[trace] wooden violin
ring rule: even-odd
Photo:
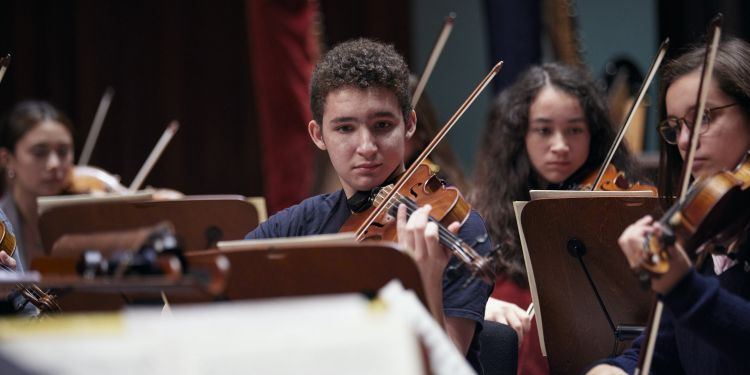
[[[695,185],[691,193],[688,188],[694,159],[709,91],[707,88],[710,84],[721,35],[722,14],[718,14],[710,23],[705,55],[701,73],[695,107],[695,117],[689,145],[681,174],[681,188],[678,202],[663,217],[664,224],[685,224],[689,222],[677,218],[684,217],[686,212],[685,208],[690,208],[691,223],[696,224],[704,221],[705,215],[711,211],[706,209],[714,204],[703,205],[696,199],[705,197],[700,186]],[[650,235],[645,237],[643,249],[645,254],[644,260],[640,266],[640,279],[645,283],[651,275],[662,275],[669,271],[669,256],[665,242],[659,243],[653,240]],[[658,299],[654,305],[649,323],[645,332],[645,339],[641,347],[639,354],[638,362],[634,371],[635,375],[649,374],[659,327],[663,310],[663,302]],[[680,234],[680,240],[673,235],[672,238],[692,247],[700,239],[689,236],[690,231],[672,231],[675,235]],[[694,203],[687,206],[688,200]],[[661,236],[669,240],[670,236]],[[704,219],[698,219],[702,215]]]
[[[663,274],[669,270],[668,255],[665,248],[675,243],[679,244],[692,260],[696,260],[696,250],[710,240],[717,243],[734,238],[750,219],[750,192],[750,159],[747,154],[744,161],[737,166],[734,171],[722,171],[708,177],[697,180],[686,194],[684,200],[673,205],[659,221],[662,233],[660,237],[652,236],[647,237],[647,246],[651,255],[641,267],[655,274]]]
[[[99,168],[86,165],[78,165],[71,169],[70,183],[66,189],[66,192],[73,194],[117,193],[124,194],[128,192],[128,189],[120,183],[120,178],[109,173]]]
[[[37,307],[42,312],[55,312],[61,310],[55,299],[54,295],[44,291],[36,285],[30,285],[16,284],[16,291],[30,303]],[[11,257],[16,249],[16,238],[8,229],[4,222],[0,221],[0,251],[4,251]],[[4,265],[0,265],[1,268],[7,271],[15,271]]]
[[[438,178],[429,172],[429,168],[421,164],[444,137],[481,92],[501,69],[503,63],[499,61],[477,86],[406,171],[394,185],[380,189],[372,199],[373,205],[361,214],[352,214],[340,231],[354,231],[358,240],[363,240],[367,238],[387,240],[397,239],[396,221],[387,212],[404,203],[409,213],[419,208],[421,204],[431,204],[441,208],[439,217],[435,216],[435,208],[431,213],[430,220],[438,224],[440,243],[446,247],[471,270],[473,276],[479,278],[488,283],[493,283],[495,279],[493,262],[488,258],[481,256],[471,247],[445,228],[441,221],[451,222],[455,221],[464,222],[469,213],[469,207],[455,188],[444,188]]]
[[[655,195],[657,194],[657,190],[655,186],[646,184],[642,184],[638,182],[630,183],[625,175],[625,173],[617,170],[613,164],[608,164],[601,179],[596,190],[607,191],[650,191]],[[595,171],[584,179],[581,184],[581,190],[592,190],[597,176],[598,171]]]
[[[107,193],[126,194],[136,192],[140,187],[163,151],[179,128],[179,122],[173,121],[169,124],[149,156],[137,174],[131,186],[127,187],[121,184],[120,177],[107,172],[102,169],[88,165],[92,153],[115,91],[109,86],[102,96],[77,165],[71,170],[70,183],[65,192],[72,194],[88,194]],[[183,195],[177,191],[167,191],[163,196],[174,199]]]
[[[359,238],[361,240],[379,240],[396,241],[398,237],[395,222],[396,212],[400,204],[406,204],[409,215],[420,207],[428,204],[432,206],[429,220],[438,224],[439,242],[448,249],[471,269],[473,274],[481,279],[490,283],[495,281],[494,268],[489,259],[481,256],[468,244],[456,235],[447,229],[448,225],[454,222],[464,223],[470,214],[470,206],[457,188],[445,185],[432,171],[428,165],[420,164],[411,178],[406,180],[398,192],[393,193],[394,185],[388,185],[380,189],[372,199],[372,206],[362,213],[354,213],[341,229],[340,232],[352,232],[359,228],[363,220],[380,207],[386,207],[365,230]]]
[[[632,124],[638,109],[665,55],[669,45],[669,39],[665,39],[660,46],[656,56],[649,69],[645,79],[642,84],[638,94],[623,124],[620,128],[611,147],[600,168],[596,173],[586,178],[582,184],[587,190],[628,191],[638,191],[645,190],[657,193],[657,189],[653,186],[638,183],[632,184],[628,183],[623,172],[618,172],[615,167],[611,164],[613,158],[628,129]]]

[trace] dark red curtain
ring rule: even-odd
[[[308,135],[307,126],[312,117],[309,107],[309,83],[314,64],[317,59],[317,41],[313,32],[313,23],[316,13],[316,5],[308,0],[287,0],[281,1],[247,0],[248,14],[248,30],[253,60],[252,68],[261,143],[265,196],[271,213],[296,203],[310,195],[315,166],[314,146]]]
[[[146,185],[174,188],[189,194],[235,193],[247,195],[266,195],[271,213],[309,196],[313,177],[321,164],[316,164],[314,148],[305,131],[309,119],[308,84],[319,43],[315,30],[316,2],[304,0],[164,1],[133,0],[128,2],[84,0],[0,0],[0,53],[11,53],[14,59],[0,87],[0,111],[5,112],[20,100],[31,98],[50,100],[71,117],[76,127],[74,137],[79,153],[102,94],[109,85],[117,91],[90,163],[121,176],[124,183],[129,184],[170,120],[178,119],[182,126],[146,181]],[[355,37],[372,37],[394,44],[409,60],[410,54],[409,2],[386,0],[381,2],[323,1],[319,3],[324,46]]]
[[[402,53],[409,64],[412,58],[411,53],[411,1],[395,0],[365,1],[337,0],[320,0],[324,41],[324,45],[329,48],[341,42],[354,38],[364,37],[376,39],[394,45],[397,50]]]
[[[79,153],[101,96],[108,85],[117,91],[90,163],[122,176],[123,183],[129,184],[170,120],[177,119],[182,125],[145,183],[153,186],[174,188],[189,194],[232,193],[250,195],[263,195],[257,120],[248,46],[248,28],[244,1],[150,1],[146,0],[118,1],[49,1],[15,0],[0,2],[0,53],[12,53],[13,61],[0,87],[0,109],[4,112],[21,99],[34,98],[50,100],[71,117],[76,127],[74,137]]]

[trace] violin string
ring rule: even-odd
[[[432,217],[428,216],[428,220],[437,224],[439,233],[441,239],[444,238],[450,244],[460,244],[461,239],[456,236],[448,230],[440,223]],[[399,203],[405,204],[407,208],[407,218],[419,208],[416,203],[410,200],[405,198],[399,194],[396,198],[397,198]]]
[[[465,261],[470,263],[479,256],[475,251],[471,252],[463,246],[463,240],[462,240],[440,223],[432,217],[428,217],[428,220],[437,224],[439,238],[441,242],[453,249],[457,256],[461,257]],[[416,203],[400,194],[396,193],[394,197],[396,201],[391,201],[388,208],[389,212],[395,205],[395,203],[402,203],[406,205],[408,217],[419,208]]]
[[[21,309],[21,311],[26,304],[31,303],[40,309],[42,304],[46,307],[48,306],[45,298],[42,297],[49,297],[49,295],[40,289],[35,285],[27,287],[20,283],[15,285],[19,292],[24,298],[26,300]],[[15,270],[3,264],[0,264],[0,268],[5,271],[10,272],[16,272]]]
[[[439,222],[428,215],[428,220],[437,224],[439,238],[441,242],[452,249],[455,254],[465,262],[471,264],[481,256],[473,249],[465,245],[464,241],[446,228]],[[390,212],[398,203],[402,203],[406,205],[407,211],[407,217],[410,217],[412,213],[416,211],[419,207],[415,202],[399,193],[395,193],[386,207],[386,212]],[[378,191],[374,200],[377,205],[381,205],[385,198],[384,195],[388,194],[393,187],[387,186]]]

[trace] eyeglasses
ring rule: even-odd
[[[660,123],[658,130],[665,142],[672,145],[676,144],[680,134],[682,126],[683,125],[690,131],[692,131],[693,126],[692,122],[686,119],[685,117],[679,118],[671,116]],[[705,134],[711,122],[711,112],[737,105],[737,102],[725,105],[711,108],[706,108],[702,117],[702,124],[700,128],[700,135]]]

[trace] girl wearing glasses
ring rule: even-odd
[[[750,336],[750,263],[747,258],[750,251],[750,231],[747,226],[729,245],[731,255],[710,255],[700,269],[694,269],[684,251],[678,247],[670,248],[670,269],[668,273],[652,280],[652,288],[664,303],[664,313],[658,334],[651,370],[653,374],[750,374],[750,358],[747,354],[747,340]],[[750,44],[738,39],[730,39],[721,43],[717,55],[712,80],[708,89],[708,97],[692,172],[693,177],[706,177],[722,170],[732,170],[745,158],[750,148]],[[692,49],[667,65],[663,73],[664,103],[663,109],[666,116],[659,129],[662,136],[662,164],[659,176],[659,190],[663,196],[672,197],[676,193],[682,160],[686,153],[695,115],[694,111],[704,54],[704,46]],[[660,231],[653,218],[647,216],[628,227],[617,241],[633,267],[642,263],[644,236]],[[592,369],[588,374],[614,374],[631,373],[636,366],[643,337],[634,342],[633,347],[618,357],[607,360]]]

